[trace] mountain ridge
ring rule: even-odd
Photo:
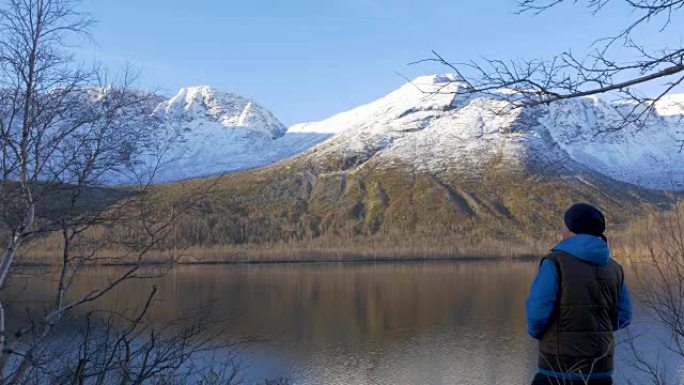
[[[642,126],[628,125],[618,130],[614,129],[623,119],[617,107],[597,98],[585,98],[529,108],[511,108],[509,98],[488,94],[461,94],[463,88],[468,86],[450,77],[433,75],[419,78],[384,97],[366,105],[339,114],[320,122],[299,124],[290,128],[290,132],[322,132],[335,134],[332,138],[316,146],[317,153],[350,160],[358,158],[384,157],[387,164],[401,158],[416,167],[438,172],[453,167],[476,167],[483,156],[493,156],[497,153],[514,163],[529,156],[527,145],[533,145],[543,137],[555,151],[565,153],[570,161],[580,163],[612,178],[646,188],[676,190],[684,189],[684,155],[679,151],[678,138],[683,135],[681,118],[684,114],[684,108],[679,109],[678,101],[684,98],[673,95],[666,99],[667,104],[656,105],[656,111],[667,109],[667,114],[650,116]],[[664,170],[655,174],[654,170]]]

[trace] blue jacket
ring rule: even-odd
[[[526,308],[528,332],[533,338],[540,339],[548,326],[557,301],[560,288],[555,264],[551,261],[543,260],[538,273],[532,284],[529,295],[526,301]],[[551,251],[563,251],[580,259],[596,265],[604,265],[608,263],[610,256],[608,245],[600,238],[589,235],[581,234],[560,242]],[[623,328],[630,324],[632,317],[632,308],[630,296],[626,283],[623,283],[617,302],[618,316],[613,325],[614,331]]]

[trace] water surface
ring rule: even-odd
[[[536,365],[536,343],[525,333],[524,302],[530,283],[537,269],[537,262],[486,261],[479,262],[382,263],[378,264],[303,264],[182,266],[158,282],[158,300],[151,318],[159,323],[182,316],[199,307],[211,307],[217,317],[234,318],[230,333],[236,336],[258,335],[267,337],[267,342],[252,345],[242,357],[249,366],[245,370],[248,379],[253,381],[267,377],[284,376],[292,379],[294,384],[394,385],[489,384],[528,384]],[[46,280],[32,279],[29,285],[16,285],[6,292],[10,317],[19,318],[26,308],[38,309],[47,301],[51,283]],[[132,281],[102,300],[100,307],[135,307],[150,291],[152,282]],[[88,271],[87,278],[77,283],[79,290],[95,287],[120,272],[120,268],[96,268]],[[635,375],[625,359],[620,359],[617,378]],[[638,330],[652,329],[641,313],[633,329]]]

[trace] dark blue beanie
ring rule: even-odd
[[[586,234],[603,237],[606,225],[604,216],[597,208],[585,203],[578,203],[571,206],[564,214],[564,220],[565,224],[570,231],[576,234]]]

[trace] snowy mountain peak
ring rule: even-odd
[[[454,84],[458,86],[467,86],[467,84],[458,74],[454,73],[448,73],[444,74],[436,74],[420,76],[414,79],[411,83],[419,85],[425,85],[430,84],[439,86],[447,84]]]
[[[654,116],[643,126],[630,125],[618,129],[623,118],[617,107],[597,97],[581,98],[527,108],[509,108],[511,103],[495,95],[458,93],[461,87],[469,87],[454,75],[431,75],[418,78],[383,97],[366,105],[342,113],[320,122],[300,124],[291,128],[290,132],[333,133],[334,137],[317,146],[310,156],[328,165],[333,158],[346,167],[363,166],[366,162],[376,167],[403,165],[412,169],[438,174],[456,172],[475,175],[496,165],[517,173],[525,173],[532,169],[589,169],[618,180],[649,188],[684,190],[684,155],[679,150],[679,140],[684,139],[680,119],[665,119],[663,110],[670,116],[682,110],[684,97],[674,95],[665,100],[658,110],[661,116]]]
[[[188,122],[202,120],[220,124],[223,128],[246,128],[266,135],[272,138],[277,138],[283,136],[286,130],[285,126],[277,120],[273,114],[255,102],[233,93],[219,91],[218,89],[208,86],[197,86],[180,89],[176,95],[160,105],[157,109],[157,113],[162,115],[167,121]]]
[[[402,86],[397,92],[403,93],[407,95],[412,94],[416,97],[432,96],[441,94],[453,96],[457,94],[463,94],[464,90],[471,87],[459,75],[452,73],[446,74],[436,74],[418,77]],[[443,99],[448,101],[448,98]]]
[[[289,128],[288,133],[314,133],[337,134],[347,130],[361,129],[377,119],[381,119],[386,122],[395,119],[410,116],[414,118],[413,125],[404,127],[405,130],[415,130],[421,124],[437,111],[443,111],[455,108],[470,96],[458,95],[458,91],[469,86],[464,82],[460,81],[456,74],[447,74],[445,75],[430,75],[418,77],[385,96],[370,103],[336,115],[322,122],[300,123]]]
[[[163,138],[164,151],[161,155],[163,159],[142,159],[143,164],[150,164],[158,168],[154,178],[157,183],[218,174],[266,165],[299,153],[326,139],[330,135],[310,134],[286,135],[286,128],[272,113],[256,102],[236,94],[222,91],[210,86],[197,86],[180,89],[172,98],[156,100],[153,115],[160,123],[160,132],[159,137]],[[124,185],[129,181],[115,181]]]
[[[663,97],[655,103],[655,108],[658,114],[662,116],[669,117],[679,117],[684,116],[684,94],[670,94]]]

